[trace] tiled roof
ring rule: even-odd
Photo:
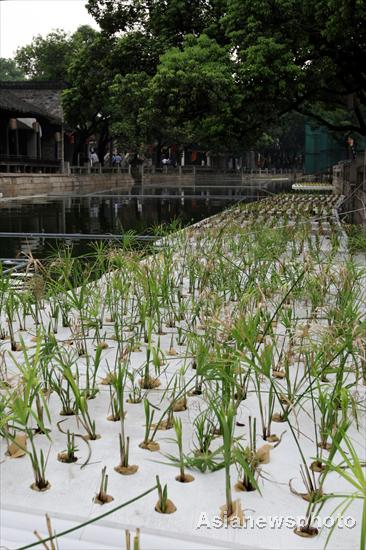
[[[36,80],[28,81],[0,81],[0,89],[7,89],[18,90],[22,89],[33,90],[61,90],[65,89],[68,85],[64,82],[54,81],[34,81]]]
[[[15,83],[11,82],[0,82],[0,110],[12,111],[16,114],[28,115],[37,117],[42,117],[54,123],[61,123],[63,116],[60,96],[61,86],[54,83],[42,82],[42,86],[38,87],[33,86],[37,83],[19,82]]]

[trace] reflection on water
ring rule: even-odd
[[[17,201],[0,202],[0,232],[26,232],[102,234],[110,233],[117,234],[133,229],[137,234],[148,234],[154,225],[168,223],[177,218],[185,225],[197,221],[214,214],[237,201],[243,192],[230,190],[183,190],[154,189],[144,193],[148,196],[142,197],[140,188],[133,188],[128,196],[125,189],[119,191],[115,189],[110,193],[106,192],[85,196],[77,195],[40,197]],[[14,258],[21,252],[31,250],[35,257],[45,257],[55,247],[57,240],[42,238],[7,237],[0,239],[0,258]],[[85,252],[88,248],[88,240],[79,240],[74,242],[75,253]],[[254,200],[249,194],[246,200]],[[156,199],[153,195],[159,195]]]

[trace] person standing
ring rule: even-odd
[[[99,159],[97,154],[93,149],[90,153],[89,157],[90,163],[92,167],[99,163]]]

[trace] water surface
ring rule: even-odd
[[[237,189],[178,189],[156,188],[142,191],[140,187],[134,187],[128,195],[126,189],[107,191],[84,195],[54,195],[31,197],[21,200],[12,200],[0,201],[0,232],[27,233],[84,234],[101,235],[108,234],[119,235],[131,229],[139,235],[152,234],[154,225],[167,224],[178,218],[184,226],[196,222],[214,214],[243,198],[243,190]],[[46,257],[59,245],[66,242],[72,243],[76,254],[82,253],[88,250],[89,240],[79,239],[54,239],[42,237],[16,236],[0,237],[0,258],[16,258],[29,251],[36,257]],[[253,194],[246,193],[245,200],[253,200]]]

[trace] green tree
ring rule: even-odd
[[[135,73],[130,73],[124,76],[120,74],[115,77],[113,84],[110,89],[111,96],[112,118],[111,130],[113,137],[126,147],[134,151],[141,153],[146,153],[146,147],[152,135],[152,132],[147,123],[145,114],[150,92],[149,87],[150,78],[148,74],[144,72],[137,72]]]
[[[170,69],[178,60],[176,51],[169,51],[173,46],[185,51],[185,38],[191,34],[198,38],[205,34],[220,46],[227,47],[235,67],[236,96],[245,97],[240,118],[245,120],[247,139],[256,140],[259,125],[265,130],[284,114],[296,111],[312,118],[319,124],[324,124],[335,131],[366,133],[365,117],[366,101],[366,58],[366,3],[362,0],[305,0],[301,2],[294,0],[178,0],[88,0],[88,8],[106,33],[113,35],[120,32],[128,34],[138,32],[140,37],[154,40],[159,55],[171,55]],[[159,76],[153,80],[154,111],[159,112],[159,94],[161,93],[160,107],[169,105],[169,99],[158,81],[168,76],[158,68]],[[174,117],[164,117],[172,132],[181,131],[181,120],[193,114],[187,107],[183,114],[179,105],[180,116],[179,125],[175,124]],[[174,76],[176,88],[185,87],[187,80],[183,63]],[[228,135],[231,142],[232,130],[228,124]],[[189,122],[187,118],[183,134],[187,132]],[[149,75],[156,69],[151,63]],[[200,123],[199,117],[195,116],[195,124]],[[167,67],[167,59],[161,62]]]
[[[164,51],[161,46],[159,40],[147,35],[140,31],[132,31],[125,34],[120,38],[115,40],[112,54],[114,67],[118,74],[123,75],[141,72],[151,76],[155,74],[159,61],[159,57]]]
[[[58,29],[43,37],[41,35],[35,36],[30,44],[17,49],[15,59],[17,64],[27,77],[32,80],[65,80],[69,60],[72,54],[72,44],[69,35],[62,30]]]
[[[146,106],[145,113],[150,128],[156,128],[163,138],[185,145],[196,143],[207,148],[218,150],[226,150],[230,148],[238,148],[242,142],[246,127],[246,113],[243,109],[243,94],[236,82],[236,65],[226,49],[204,34],[199,37],[187,36],[182,49],[173,48],[161,57],[156,74],[151,80],[149,86],[149,99]]]
[[[69,125],[76,130],[76,140],[73,163],[77,162],[78,156],[84,149],[86,139],[94,133],[98,133],[98,153],[100,158],[104,159],[104,152],[110,138],[108,129],[109,125],[109,99],[107,93],[114,74],[111,68],[113,48],[116,41],[105,36],[88,26],[80,26],[76,32],[70,35],[61,30],[57,30],[44,37],[38,36],[33,39],[32,43],[17,50],[16,58],[17,64],[22,68],[29,79],[38,80],[58,80],[69,84],[63,93],[63,106],[66,120]]]
[[[126,141],[126,145],[142,141],[142,131],[137,118],[137,111],[146,101],[144,94],[144,86],[155,72],[159,61],[160,50],[155,40],[147,37],[138,31],[128,33],[119,38],[94,31],[92,35],[78,48],[69,65],[67,75],[69,85],[63,94],[63,104],[67,121],[78,130],[74,161],[82,150],[86,139],[93,134],[98,134],[98,157],[103,162],[107,146],[112,137],[119,137]]]
[[[156,73],[159,62],[159,56],[162,52],[161,45],[159,41],[147,36],[140,31],[134,31],[125,34],[115,42],[113,53],[113,61],[115,77],[109,89],[110,97],[111,130],[113,137],[132,150],[144,152],[148,141],[154,139],[153,128],[149,127],[146,115],[146,110],[150,92],[149,87],[150,80]]]
[[[113,72],[111,63],[114,41],[93,30],[86,40],[81,41],[78,48],[71,59],[67,68],[66,78],[69,84],[63,93],[62,100],[66,121],[77,131],[73,162],[75,165],[79,154],[83,152],[85,142],[92,134],[98,134],[98,157],[103,163],[106,148],[110,139],[109,132],[110,103],[108,93],[108,89],[113,77]]]
[[[159,40],[164,50],[171,46],[181,46],[186,36],[192,34],[196,36],[205,33],[219,41],[219,37],[225,42],[225,36],[221,29],[221,18],[228,0],[121,0],[117,1],[105,0],[88,0],[87,9],[96,20],[104,31],[110,34],[121,32],[129,32],[138,30],[147,36],[152,37]]]
[[[14,60],[10,58],[0,58],[0,81],[15,81],[24,80],[25,76],[21,69],[19,68]]]
[[[246,91],[249,100],[254,102],[261,111],[275,116],[294,110],[313,117],[319,124],[324,124],[333,130],[366,133],[366,5],[364,0],[307,0],[300,2],[293,0],[228,0],[227,11],[222,20],[240,66],[239,74],[241,85]]]
[[[78,131],[76,155],[91,134],[98,135],[98,155],[102,160],[106,147],[114,136],[132,148],[142,150],[149,142],[175,142],[182,145],[197,144],[211,150],[241,151],[243,145],[254,144],[262,134],[261,147],[268,157],[284,156],[292,138],[300,140],[299,125],[291,139],[286,132],[290,118],[281,119],[285,114],[297,112],[310,117],[318,124],[325,124],[334,131],[366,133],[366,4],[363,0],[239,0],[88,0],[88,9],[102,27],[102,33],[84,26],[71,36],[59,30],[44,37],[36,37],[30,45],[18,51],[16,61],[29,78],[66,80],[69,84],[63,95],[63,103],[67,122]]]

